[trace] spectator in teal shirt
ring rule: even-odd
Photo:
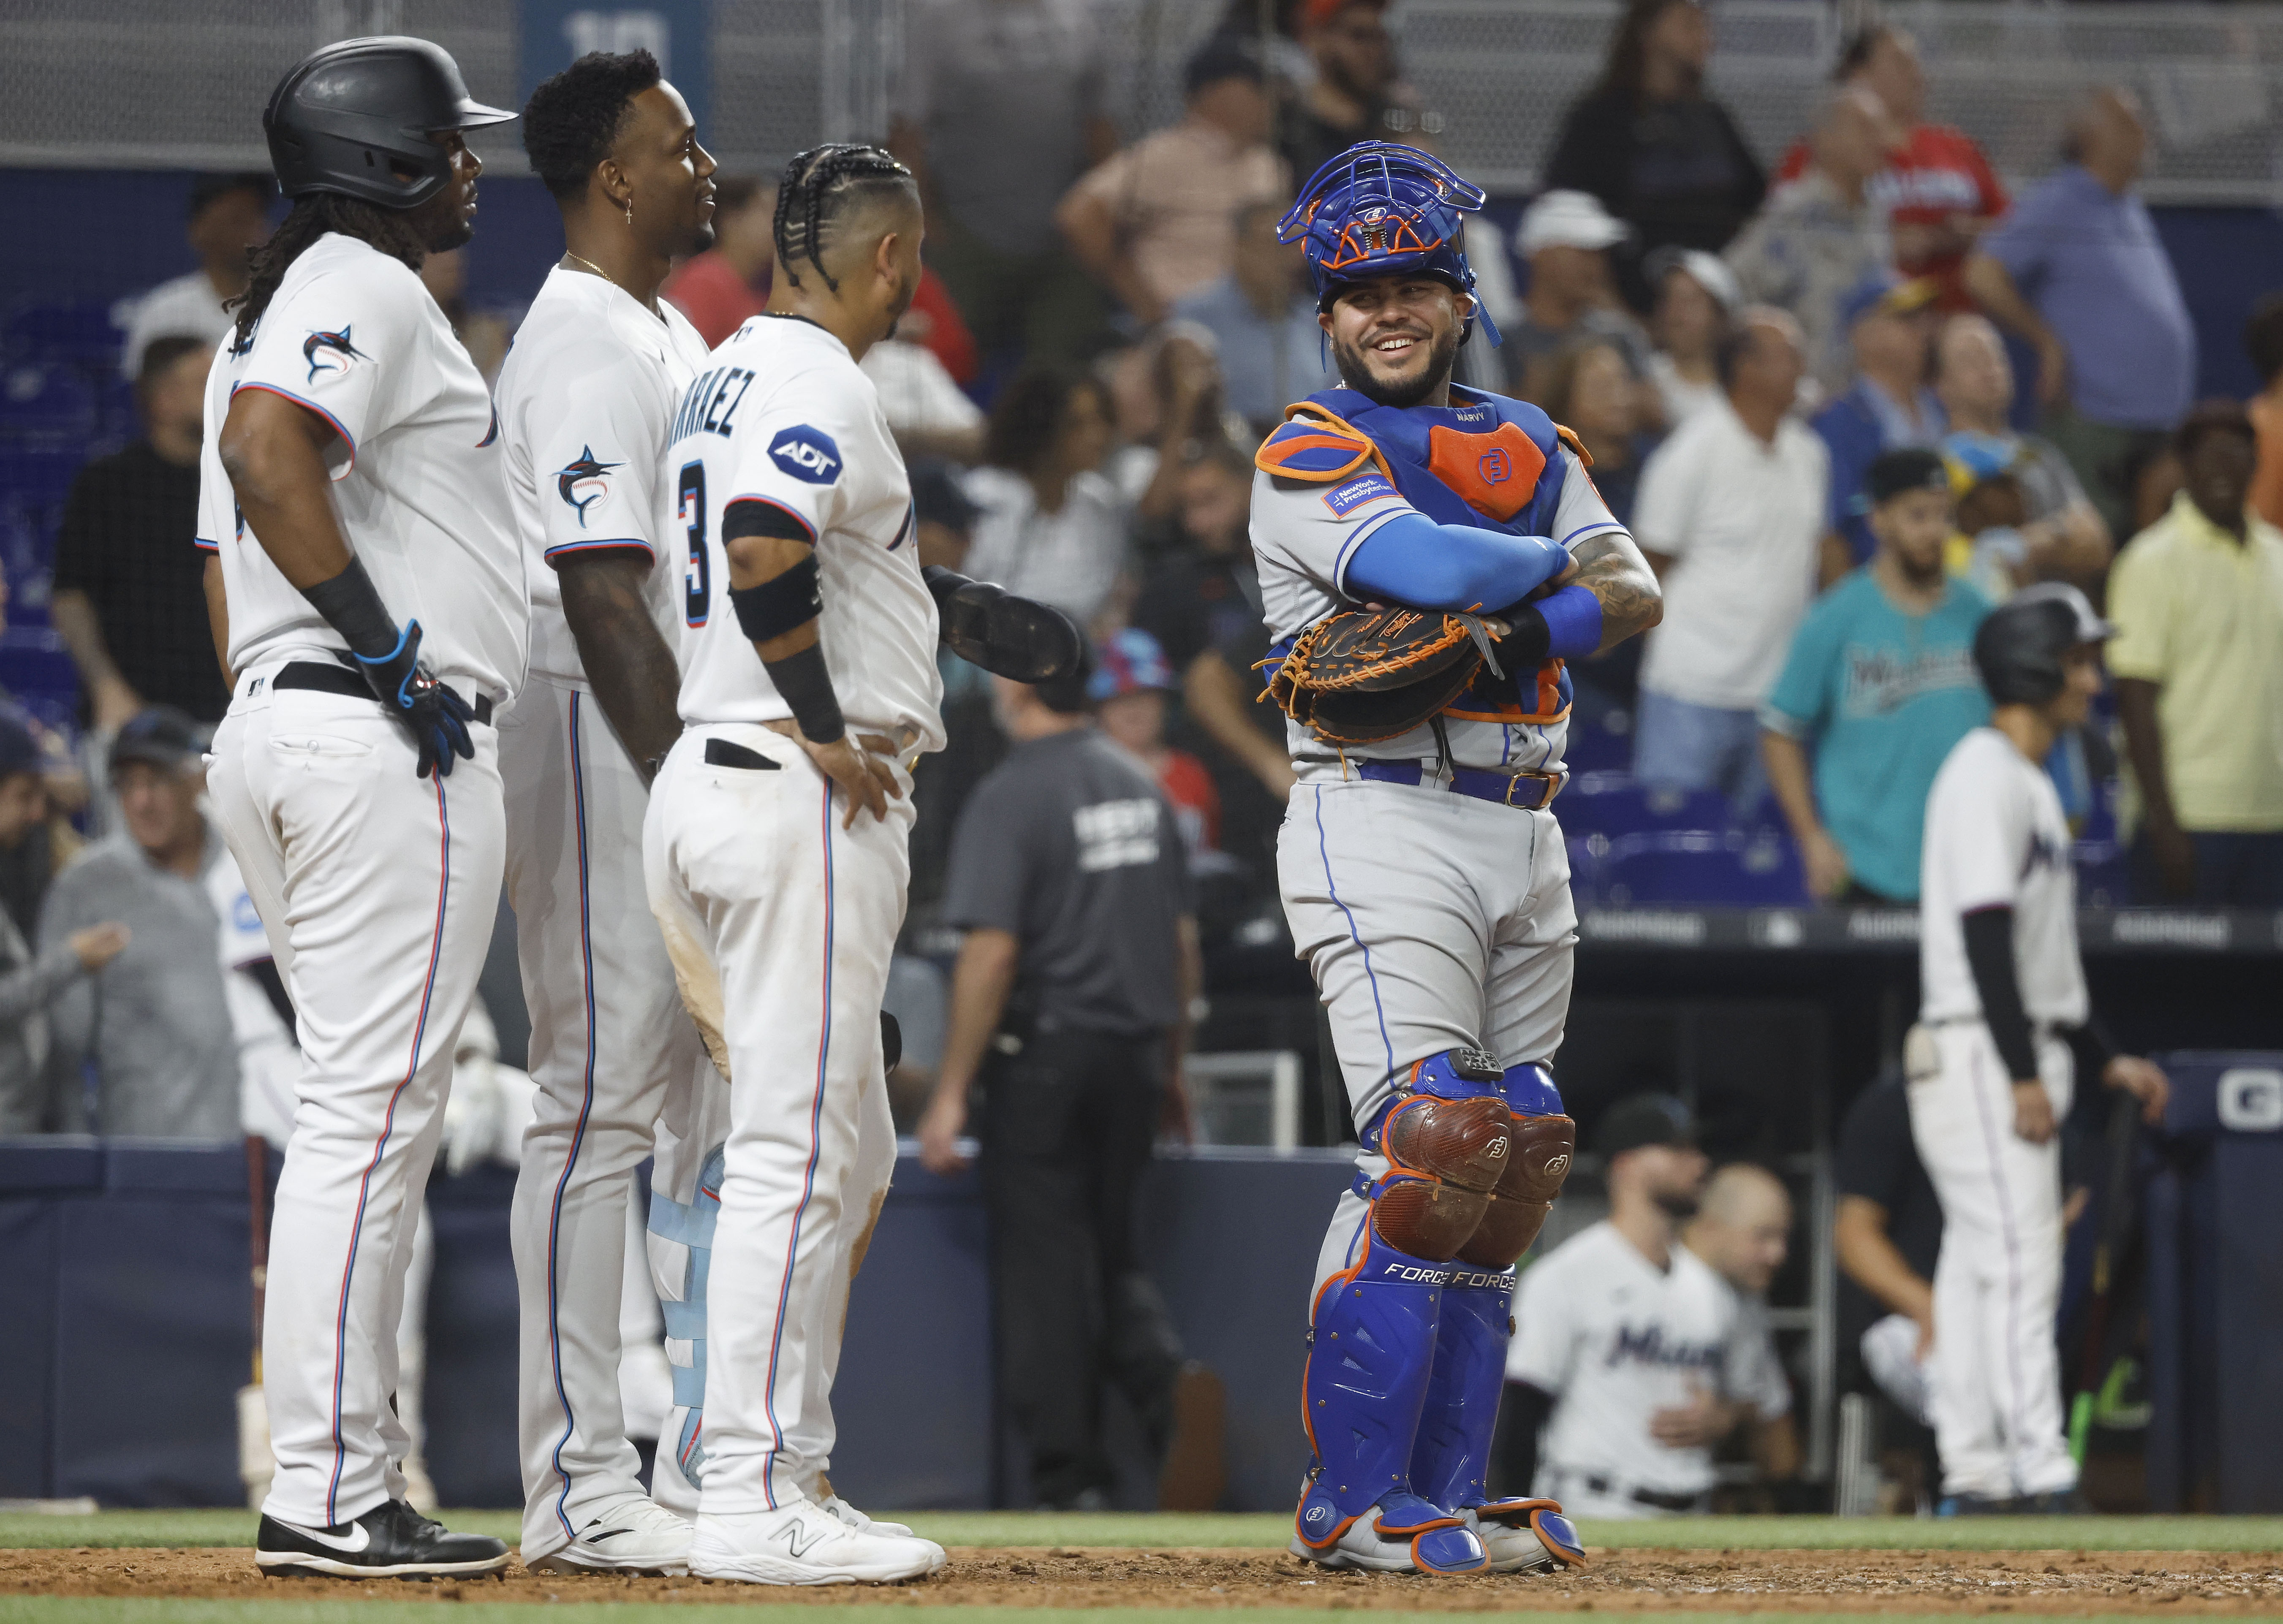
[[[1954,743],[1989,718],[1989,705],[1970,657],[1973,634],[1990,606],[1971,587],[1945,574],[1942,559],[1953,519],[1945,465],[1933,451],[1914,448],[1890,451],[1874,461],[1866,477],[1875,553],[1812,606],[1796,634],[1784,670],[1760,713],[1763,757],[1769,780],[1801,847],[1811,890],[1820,899],[1851,905],[1905,905],[1916,901],[1925,804],[1937,770]]]

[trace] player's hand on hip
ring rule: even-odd
[[[2014,1130],[2018,1137],[2031,1144],[2041,1145],[2052,1139],[2056,1132],[2056,1123],[2050,1099],[2040,1081],[2030,1080],[2014,1082]]]
[[[2170,1088],[2168,1076],[2159,1067],[2143,1057],[2119,1055],[2110,1060],[2103,1069],[2102,1081],[2106,1086],[2129,1092],[2141,1102],[2143,1120],[2152,1127],[2161,1123],[2169,1100]]]
[[[845,733],[841,738],[822,745],[801,737],[799,742],[818,769],[826,774],[847,796],[848,808],[842,828],[852,828],[860,811],[869,810],[876,819],[884,820],[887,802],[902,798],[893,775],[893,758],[870,749],[870,742]]]
[[[122,922],[112,921],[98,924],[71,933],[66,943],[88,973],[98,972],[128,946],[132,937],[130,928]]]
[[[1732,1409],[1706,1389],[1695,1388],[1689,1403],[1654,1410],[1649,1422],[1651,1436],[1667,1448],[1682,1449],[1705,1447],[1720,1441],[1734,1426],[1734,1418]]]
[[[474,748],[469,727],[474,715],[466,700],[422,668],[417,658],[424,634],[417,620],[407,622],[393,651],[382,657],[353,656],[366,680],[388,713],[408,730],[418,753],[417,777],[449,776],[456,758],[473,758]]]
[[[919,1126],[922,1165],[941,1177],[957,1174],[968,1166],[967,1158],[959,1150],[957,1141],[966,1124],[967,1107],[963,1092],[939,1087],[923,1113]]]

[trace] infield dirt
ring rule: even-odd
[[[792,1590],[680,1579],[563,1578],[510,1568],[505,1579],[417,1585],[261,1577],[245,1549],[65,1549],[0,1551],[0,1595],[317,1600],[362,1594],[487,1602],[877,1603],[931,1606],[1310,1608],[1404,1611],[1693,1611],[1782,1612],[2273,1614],[2283,1608],[2283,1556],[2218,1552],[1606,1550],[1589,1553],[1588,1567],[1550,1577],[1499,1576],[1453,1580],[1325,1573],[1282,1553],[1254,1550],[954,1549],[945,1573],[913,1585]]]

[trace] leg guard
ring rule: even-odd
[[[696,1492],[701,1485],[707,1457],[703,1443],[703,1411],[706,1369],[706,1305],[711,1249],[725,1166],[725,1149],[717,1146],[702,1164],[691,1201],[684,1205],[653,1188],[649,1228],[651,1234],[687,1247],[687,1259],[679,1300],[660,1302],[669,1346],[674,1408],[660,1438],[653,1477],[655,1496],[670,1508],[694,1515]],[[687,1364],[674,1357],[685,1345],[689,1350]]]
[[[1368,1232],[1360,1261],[1325,1282],[1314,1308],[1304,1384],[1305,1419],[1316,1458],[1296,1519],[1297,1539],[1309,1553],[1329,1560],[1359,1519],[1370,1516],[1370,1533],[1384,1542],[1408,1542],[1408,1561],[1424,1572],[1477,1571],[1487,1564],[1481,1543],[1455,1516],[1414,1494],[1409,1479],[1413,1443],[1434,1357],[1441,1299],[1452,1272],[1448,1264],[1405,1255]]]
[[[1455,1255],[1461,1261],[1495,1271],[1510,1269],[1533,1244],[1565,1179],[1575,1152],[1575,1123],[1562,1113],[1560,1097],[1542,1068],[1528,1064],[1511,1068],[1506,1076],[1505,1093],[1512,1112],[1509,1131],[1510,1148],[1481,1223]]]

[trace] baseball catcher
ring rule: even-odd
[[[1424,152],[1375,141],[1353,146],[1313,175],[1280,226],[1310,264],[1322,328],[1344,385],[1298,401],[1257,454],[1252,532],[1272,647],[1270,691],[1285,710],[1297,783],[1279,840],[1280,887],[1296,943],[1326,1003],[1362,1147],[1354,1186],[1340,1199],[1316,1271],[1303,1404],[1314,1457],[1296,1517],[1295,1553],[1329,1566],[1437,1573],[1548,1569],[1582,1560],[1576,1536],[1553,1501],[1491,1498],[1486,1468],[1501,1387],[1516,1264],[1535,1239],[1569,1168],[1575,1134],[1547,1068],[1567,1018],[1575,929],[1564,845],[1548,807],[1567,777],[1562,757],[1571,688],[1563,666],[1654,625],[1660,595],[1640,551],[1593,490],[1582,447],[1533,406],[1451,384],[1456,352],[1482,324],[1460,228],[1484,195]]]

